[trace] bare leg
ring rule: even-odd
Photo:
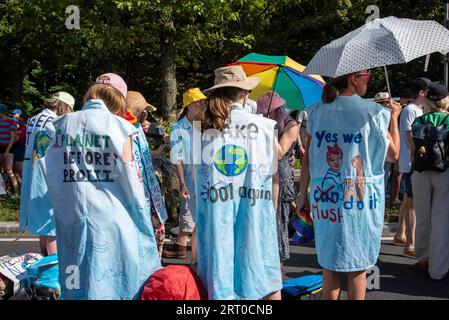
[[[39,237],[40,247],[42,255],[47,256],[52,254],[56,254],[57,252],[56,238],[51,236],[41,236]]]
[[[47,239],[47,251],[48,255],[55,254],[57,254],[57,247],[56,238],[51,236],[48,236]]]
[[[323,274],[323,290],[322,299],[325,300],[338,300],[339,298],[341,286],[340,285],[340,275],[339,273],[324,269]]]
[[[197,240],[196,229],[196,225],[192,234],[192,253],[191,264],[192,264],[196,263],[197,259]]]
[[[404,197],[399,210],[399,217],[398,228],[395,237],[399,239],[403,239],[405,236],[405,231],[406,227],[405,222],[405,213],[407,212],[408,204],[408,198],[406,194],[404,194]]]
[[[392,175],[391,196],[391,203],[394,204],[398,198],[399,194],[400,187],[400,183],[402,176],[402,174],[396,171],[392,171]]]
[[[5,163],[6,173],[9,178],[10,179],[13,190],[16,193],[18,193],[19,189],[17,180],[13,170],[13,154],[9,153],[10,154],[4,154],[4,159]]]
[[[416,214],[413,201],[413,198],[408,197],[408,209],[405,214],[406,232],[407,245],[411,245],[414,246],[415,242],[416,217]]]
[[[366,292],[366,271],[362,271],[360,272],[352,272],[348,273],[348,300],[365,300]]]
[[[178,236],[177,239],[177,244],[184,246],[187,246],[188,239],[189,233],[180,231]]]
[[[276,292],[275,292],[263,298],[263,300],[281,300],[282,296],[281,297],[281,293],[282,292],[278,291]]]

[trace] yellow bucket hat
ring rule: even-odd
[[[187,90],[183,95],[183,108],[184,108],[197,101],[203,100],[208,98],[201,92],[202,91],[198,88],[194,88]]]

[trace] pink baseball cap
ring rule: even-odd
[[[260,96],[257,102],[257,113],[261,114],[265,114],[269,111],[271,112],[285,105],[286,101],[279,95],[275,92],[271,91],[267,91]]]
[[[107,84],[113,87],[119,91],[124,97],[126,100],[127,94],[127,86],[123,78],[116,74],[112,73],[107,73],[97,77],[95,84]]]

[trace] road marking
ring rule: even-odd
[[[40,240],[37,238],[0,238],[0,242],[37,242]]]

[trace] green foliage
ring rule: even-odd
[[[3,197],[1,198],[0,199],[0,222],[6,222],[17,221],[18,219],[19,214],[20,200],[18,199],[12,199],[8,197]]]
[[[59,90],[66,90],[77,98],[77,109],[86,90],[98,74],[110,71],[119,73],[124,77],[131,90],[141,91],[152,104],[158,105],[161,101],[161,58],[165,53],[161,52],[160,41],[161,28],[167,28],[167,21],[173,19],[176,53],[176,70],[179,104],[183,90],[196,86],[203,88],[210,86],[213,80],[213,69],[231,62],[253,51],[268,54],[287,55],[305,65],[322,46],[362,25],[368,16],[364,9],[371,4],[379,5],[381,17],[394,16],[443,21],[443,2],[414,1],[400,0],[248,0],[68,0],[2,0],[0,7],[0,101],[12,107],[22,107],[31,115],[41,108],[42,99]],[[426,75],[434,80],[440,80],[443,74],[440,56],[434,55],[431,60],[429,74],[424,74],[424,58],[403,66],[394,66],[389,69],[393,91],[396,96],[409,78]],[[80,7],[80,30],[69,30],[64,26],[68,15],[65,10],[71,3]],[[386,88],[382,70],[378,70],[374,75],[369,95]]]

